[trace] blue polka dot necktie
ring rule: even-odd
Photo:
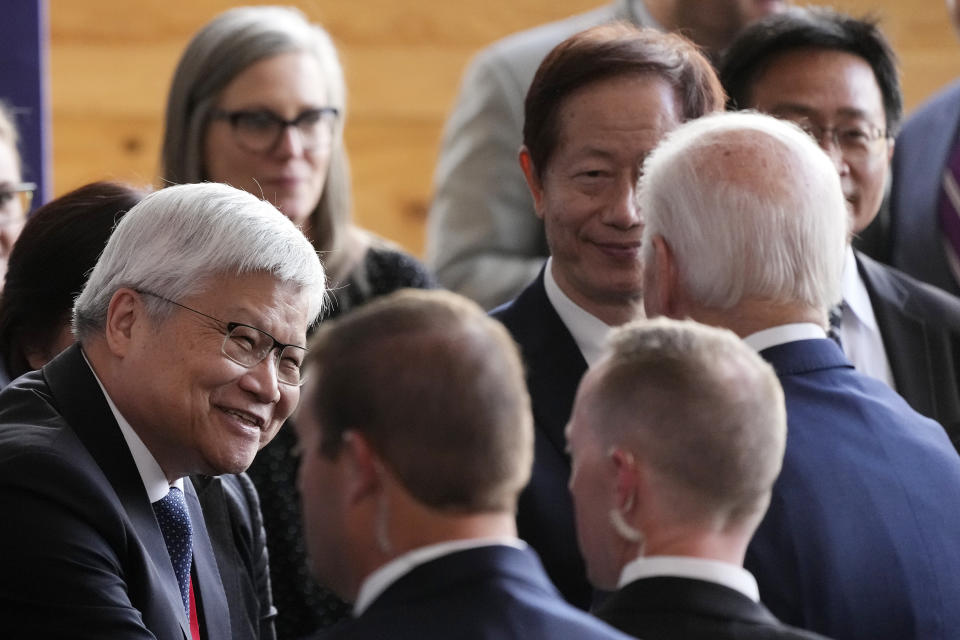
[[[167,495],[158,501],[152,504],[171,560],[178,583],[185,611],[189,620],[189,594],[192,559],[192,528],[183,493],[178,487],[171,487]]]

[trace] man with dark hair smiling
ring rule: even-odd
[[[587,609],[593,596],[576,543],[572,507],[566,485],[570,468],[563,435],[579,380],[598,355],[608,330],[642,315],[642,278],[639,255],[642,224],[634,199],[637,180],[644,160],[667,132],[686,121],[723,108],[723,94],[711,65],[692,43],[676,35],[619,24],[593,28],[563,41],[544,60],[533,79],[525,104],[524,144],[518,157],[539,218],[543,220],[551,256],[535,280],[512,302],[492,312],[519,342],[527,368],[527,381],[533,404],[536,452],[532,479],[520,498],[517,518],[520,536],[538,551],[551,578],[569,601]]]

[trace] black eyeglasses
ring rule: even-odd
[[[831,141],[841,152],[844,158],[856,162],[866,160],[874,150],[874,143],[878,140],[888,138],[887,131],[868,122],[859,122],[839,125],[835,127],[824,127],[805,118],[791,119],[821,146],[825,148]]]
[[[33,196],[37,188],[37,184],[30,182],[0,184],[0,228],[23,222],[24,214],[29,211]],[[19,211],[12,205],[19,200]]]
[[[297,345],[281,343],[265,331],[247,324],[234,322],[227,322],[160,295],[147,291],[137,291],[143,295],[149,295],[219,323],[225,325],[225,337],[221,348],[222,354],[232,361],[249,369],[259,364],[273,351],[277,350],[276,365],[278,381],[291,386],[301,386],[306,380],[303,370],[303,363],[307,352],[306,348]]]
[[[332,125],[339,115],[339,110],[334,107],[327,106],[304,110],[293,120],[287,120],[268,110],[215,110],[211,116],[215,119],[228,121],[236,140],[240,146],[250,151],[258,153],[266,152],[276,147],[287,127],[293,127],[298,133],[304,149],[311,150],[329,141],[332,131]]]

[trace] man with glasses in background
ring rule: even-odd
[[[720,64],[720,77],[733,107],[754,109],[795,122],[814,137],[832,159],[840,177],[852,223],[852,234],[859,234],[876,218],[882,202],[903,107],[894,51],[874,22],[860,20],[826,9],[792,9],[749,26],[734,42]],[[843,303],[831,310],[831,333],[859,371],[884,382],[901,394],[915,410],[942,423],[957,448],[960,444],[960,301],[848,247],[842,285]]]
[[[1,628],[12,637],[133,638],[272,638],[274,618],[264,537],[256,491],[243,472],[293,411],[299,398],[307,328],[317,319],[324,297],[324,272],[315,251],[300,231],[270,204],[226,185],[208,183],[171,187],[148,196],[121,220],[74,306],[74,331],[79,341],[41,369],[19,378],[0,394],[0,506],[8,515],[0,532],[6,563],[0,578]]]

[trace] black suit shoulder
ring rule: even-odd
[[[719,584],[693,579],[673,577],[654,577],[638,580],[627,585],[610,596],[597,611],[597,617],[618,629],[643,640],[827,640],[818,634],[782,624],[761,604],[732,589]]]
[[[879,263],[859,253],[857,258],[862,279],[868,292],[893,375],[897,392],[918,412],[937,421],[943,426],[956,448],[960,451],[960,299],[938,288],[920,281],[892,267]]]

